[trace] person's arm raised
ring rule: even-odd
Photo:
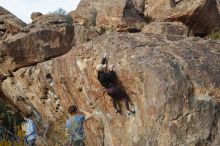
[[[93,114],[82,109],[80,109],[80,113],[81,111],[85,116],[85,120],[87,120],[93,117]]]

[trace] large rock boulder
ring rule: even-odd
[[[110,1],[102,1],[98,0],[92,1],[82,0],[79,4],[76,10],[70,13],[76,23],[83,25],[91,25],[106,29],[121,31],[137,32],[140,31],[143,26],[146,22],[159,21],[179,21],[183,23],[188,26],[191,34],[195,36],[199,36],[203,37],[213,30],[220,27],[220,16],[218,11],[217,4],[216,0],[197,0],[199,1],[191,0],[161,0],[157,1],[153,0],[132,0]]]
[[[5,38],[7,33],[11,34],[12,35],[19,33],[26,24],[19,19],[8,11],[2,7],[0,5],[0,40],[1,40],[3,36]]]
[[[188,29],[183,23],[179,22],[153,22],[143,27],[142,32],[145,33],[152,33],[159,34],[170,35],[174,35],[185,36],[186,37],[188,33]]]
[[[74,26],[74,37],[73,44],[76,45],[77,45],[84,42],[89,41],[93,39],[102,34],[103,34],[103,30],[93,26],[87,26],[81,25],[77,23],[75,23]]]
[[[191,0],[181,0],[177,1],[173,0],[161,0],[157,1],[153,0],[146,0],[146,4],[144,14],[147,17],[154,20],[154,19],[162,21],[180,21],[187,25],[191,30],[193,35],[198,35],[203,36],[215,28],[220,26],[220,18],[216,5],[216,0],[197,0],[199,1]]]
[[[100,0],[95,0],[91,1],[85,0],[81,0],[76,10],[70,13],[70,14],[75,22],[86,25],[91,25],[99,27],[105,29],[111,29],[119,31],[140,31],[144,24],[145,24],[145,20],[141,17],[136,9],[134,4],[133,1],[129,0],[119,0],[121,1],[114,0],[108,1],[110,0],[104,0],[106,1]]]
[[[11,71],[18,69],[21,67],[33,65],[51,58],[64,54],[70,50],[71,48],[74,35],[74,29],[71,23],[63,16],[59,16],[49,15],[50,16],[45,16],[40,19],[34,23],[28,25],[22,29],[23,32],[13,36],[7,38],[0,43],[0,74],[9,75]]]
[[[186,146],[199,145],[210,145],[219,144],[219,120],[220,76],[220,60],[219,47],[220,43],[197,38],[183,38],[177,41],[172,41],[161,35],[146,35],[138,33],[134,34],[124,33],[113,33],[103,35],[94,39],[87,43],[80,44],[64,55],[38,64],[33,66],[21,68],[12,74],[14,75],[3,80],[1,88],[6,97],[14,101],[23,112],[30,110],[35,111],[36,119],[41,123],[49,123],[49,132],[55,131],[61,138],[64,132],[61,126],[65,121],[68,105],[75,104],[80,108],[88,110],[94,113],[95,117],[90,121],[86,122],[86,140],[88,145],[95,146],[97,145],[114,146],[124,145],[129,146],[152,146],[161,146],[182,145]],[[122,114],[115,114],[112,106],[110,96],[102,94],[102,88],[96,78],[97,74],[95,67],[100,61],[102,54],[107,51],[109,58],[109,64],[115,64],[116,70],[118,77],[129,96],[132,103],[131,108],[136,111],[135,116],[126,117],[125,112],[124,105],[122,105]]]

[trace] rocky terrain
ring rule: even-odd
[[[220,4],[213,0],[160,0],[156,1],[150,0],[122,0],[118,1],[96,0],[91,1],[81,0],[76,10],[71,12],[67,15],[46,15],[36,12],[31,15],[32,23],[25,24],[9,12],[3,8],[0,9],[0,25],[1,29],[0,50],[0,96],[13,107],[20,109],[22,113],[33,111],[38,128],[46,131],[46,135],[40,134],[42,140],[37,143],[55,144],[53,140],[64,141],[64,127],[68,106],[75,103],[79,108],[87,110],[94,114],[94,118],[86,122],[85,126],[86,134],[86,144],[91,146],[220,146],[220,99],[220,41],[209,40],[203,37],[215,29],[219,29],[220,19],[218,8]],[[135,116],[126,116],[123,104],[121,105],[122,113],[118,114],[114,113],[110,98],[107,94],[103,94],[102,88],[97,79],[96,65],[100,62],[101,57],[105,51],[109,56],[109,64],[114,64],[116,72],[120,81],[120,85],[124,87],[131,101],[131,108],[136,111]],[[6,22],[10,21],[17,22],[9,27]]]

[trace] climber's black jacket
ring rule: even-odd
[[[102,86],[106,88],[110,88],[114,83],[115,85],[116,79],[117,77],[115,72],[113,71],[106,72],[102,71],[98,71],[98,79]]]

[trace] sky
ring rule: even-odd
[[[30,17],[32,12],[40,12],[44,14],[46,14],[49,12],[53,12],[59,8],[60,8],[64,9],[67,13],[71,11],[76,9],[78,4],[80,0],[0,0],[0,6],[4,7],[6,9],[23,21],[27,23],[29,23],[31,22],[31,18]]]

